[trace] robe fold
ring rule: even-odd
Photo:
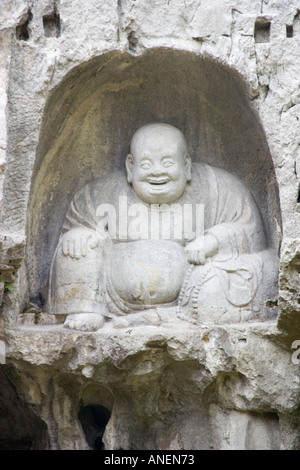
[[[192,178],[189,182],[183,195],[176,203],[182,206],[186,204],[203,205],[204,211],[204,234],[210,234],[217,240],[219,248],[217,253],[208,259],[204,266],[193,266],[190,274],[182,288],[181,297],[181,305],[191,305],[195,296],[195,292],[200,292],[203,298],[210,295],[210,290],[205,294],[205,286],[212,278],[216,277],[229,304],[238,307],[246,305],[254,299],[262,277],[262,269],[263,257],[259,255],[266,250],[266,239],[262,219],[257,206],[251,194],[243,184],[234,176],[222,169],[213,167],[203,163],[192,163]],[[150,211],[150,206],[139,200],[124,172],[120,171],[99,178],[88,183],[75,194],[66,215],[62,230],[62,235],[73,229],[81,227],[96,231],[99,227],[99,206],[106,204],[115,208],[115,218],[117,225],[117,230],[108,224],[107,231],[109,236],[113,233],[111,244],[125,243],[131,241],[122,234],[122,230],[118,225],[120,218],[120,196],[126,197],[128,206],[139,203],[145,206],[145,210]],[[133,304],[122,298],[116,308],[119,313],[131,311]],[[118,293],[114,292],[109,296],[113,298],[113,303],[118,304]],[[182,246],[186,246],[191,239],[177,240]],[[141,305],[136,305],[133,309],[138,309]],[[108,285],[112,284],[109,279]]]

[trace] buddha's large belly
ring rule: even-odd
[[[130,303],[139,304],[142,306],[170,303],[174,301],[178,297],[185,273],[188,265],[183,247],[173,242],[157,240],[143,240],[141,241],[131,242],[114,245],[111,255],[110,270],[110,280],[114,289],[122,299]]]

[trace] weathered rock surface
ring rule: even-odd
[[[6,365],[0,365],[0,448],[64,449],[167,449],[299,449],[299,360],[298,355],[300,295],[300,166],[299,147],[300,5],[298,0],[182,0],[158,1],[110,0],[105,2],[69,0],[5,0],[1,3],[0,26],[0,281],[0,342],[6,346]],[[64,315],[58,318],[45,313],[49,268],[67,208],[76,190],[102,173],[121,168],[129,139],[135,129],[151,120],[166,121],[181,128],[186,133],[195,158],[234,172],[251,190],[265,220],[269,244],[280,253],[279,296],[270,298],[268,307],[274,309],[274,320],[222,325],[192,324],[179,321],[156,326],[105,327],[97,332],[80,332],[63,328]],[[13,290],[4,289],[5,281]]]
[[[115,329],[105,328],[96,333],[82,333],[64,329],[61,325],[25,326],[7,331],[8,357],[18,372],[17,385],[25,400],[48,425],[49,439],[53,446],[65,449],[84,449],[88,447],[78,417],[80,406],[103,406],[111,415],[102,440],[106,449],[259,449],[298,448],[298,438],[293,432],[299,418],[296,404],[299,399],[299,386],[298,367],[291,363],[290,352],[280,345],[280,335],[274,323],[257,323],[250,325],[232,325],[224,327],[188,327],[184,324],[176,327],[137,327],[133,329]],[[99,420],[97,437],[101,432],[101,420]]]

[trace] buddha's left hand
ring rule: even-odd
[[[218,251],[218,243],[215,237],[209,234],[200,237],[196,239],[187,245],[185,249],[186,250],[188,262],[191,264],[200,265],[204,265],[208,257],[215,255]]]

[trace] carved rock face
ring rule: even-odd
[[[183,247],[175,243],[158,240],[147,240],[120,244],[114,246],[111,254],[110,269],[110,279],[112,286],[120,297],[127,302],[143,306],[164,304],[174,302],[178,296],[188,264]]]
[[[136,193],[141,200],[148,203],[153,204],[171,203],[176,201],[181,197],[185,190],[186,184],[189,179],[190,169],[190,159],[187,154],[187,149],[184,138],[180,131],[172,126],[157,123],[145,126],[137,131],[133,139],[131,147],[132,155],[128,155],[127,160],[127,164],[128,180],[131,182]]]

